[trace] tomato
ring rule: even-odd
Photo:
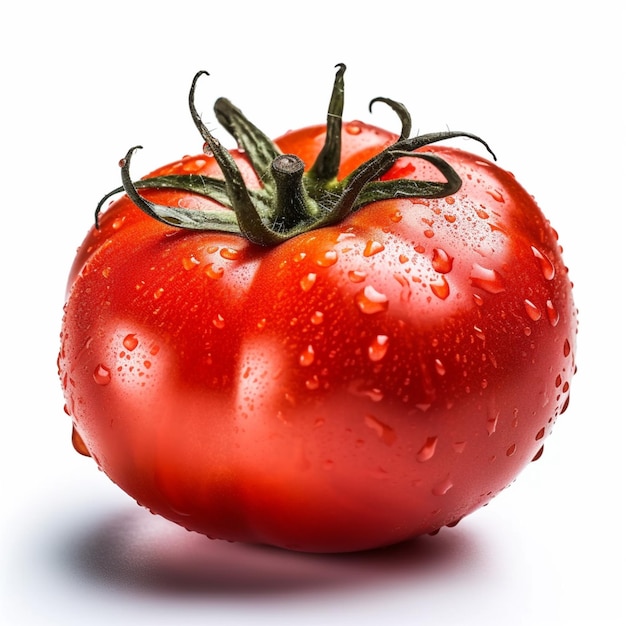
[[[227,100],[216,103],[217,118],[239,139],[239,149],[224,150],[198,118],[190,92],[191,113],[208,146],[203,154],[185,157],[132,184],[129,174],[132,149],[121,163],[125,193],[104,210],[79,249],[68,282],[59,367],[76,450],[92,457],[105,474],[144,507],[186,528],[214,538],[269,544],[300,551],[343,552],[387,545],[453,525],[505,489],[529,462],[539,457],[557,417],[567,408],[575,363],[576,314],[571,285],[554,229],[514,176],[485,157],[431,143],[455,133],[411,141],[409,116],[400,104],[383,100],[397,111],[403,125],[401,136],[361,122],[341,122],[344,66],[339,67],[329,110],[329,124],[289,132],[274,142],[253,146],[258,131]],[[281,159],[273,183],[264,167]]]

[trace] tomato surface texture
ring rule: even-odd
[[[451,147],[428,145],[417,150],[443,159],[459,175],[460,189],[443,197],[401,197],[370,201],[334,223],[299,232],[272,246],[255,243],[235,232],[178,228],[153,218],[123,194],[105,209],[79,249],[68,282],[59,367],[76,450],[92,457],[107,476],[144,507],[187,528],[214,538],[268,544],[301,551],[336,552],[360,550],[391,544],[453,525],[505,489],[528,463],[539,457],[555,421],[567,406],[574,363],[576,316],[571,285],[554,229],[513,175],[497,166],[486,153],[480,156]],[[336,172],[338,181],[398,140],[398,135],[361,122],[340,123],[341,158]],[[299,156],[308,172],[326,142],[326,125],[291,131],[274,142],[282,153]],[[184,188],[141,188],[141,196],[159,205],[198,211],[225,209],[212,199]],[[408,155],[397,156],[378,180],[438,180],[442,175],[430,161]],[[192,174],[220,180],[223,173],[211,152],[183,158],[152,173],[149,178]],[[249,189],[264,187],[243,150],[229,150]]]

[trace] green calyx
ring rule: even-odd
[[[352,212],[374,201],[402,197],[438,198],[453,194],[461,187],[461,179],[446,161],[433,153],[415,151],[432,143],[456,137],[468,137],[481,143],[495,157],[485,141],[473,134],[457,131],[433,133],[410,137],[411,119],[404,105],[386,98],[376,98],[369,103],[382,102],[390,106],[400,119],[402,127],[398,140],[361,165],[342,180],[337,180],[341,155],[341,140],[345,65],[338,64],[328,111],[325,144],[308,172],[298,155],[283,154],[273,142],[225,98],[216,100],[214,111],[219,122],[235,139],[239,149],[246,154],[262,185],[261,189],[247,189],[241,173],[229,150],[223,147],[202,122],[195,105],[195,92],[198,79],[207,72],[201,71],[194,76],[189,95],[189,106],[193,120],[205,143],[205,153],[213,155],[223,174],[223,180],[195,174],[157,176],[133,182],[129,170],[132,156],[141,146],[132,147],[121,162],[122,186],[108,193],[100,202],[96,210],[96,227],[100,212],[107,198],[124,191],[136,206],[155,219],[168,225],[186,229],[229,232],[243,236],[258,245],[272,246],[305,232],[340,222]],[[193,210],[156,204],[141,196],[139,189],[170,188],[202,195],[231,210]],[[400,179],[381,181],[380,177],[401,157],[407,156],[426,160],[441,172],[446,182]]]

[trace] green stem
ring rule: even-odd
[[[261,184],[260,188],[248,189],[232,153],[223,147],[203,123],[195,105],[195,92],[198,79],[207,72],[201,71],[194,76],[189,94],[189,107],[193,121],[205,142],[205,150],[213,155],[224,179],[209,178],[198,174],[157,176],[133,183],[129,171],[131,158],[138,146],[130,149],[122,162],[122,186],[103,197],[96,210],[96,227],[102,206],[112,195],[123,189],[136,206],[152,217],[170,226],[198,230],[214,230],[238,234],[259,245],[272,246],[310,230],[338,223],[351,213],[372,202],[401,197],[417,197],[436,198],[456,193],[463,183],[452,167],[438,155],[418,150],[432,143],[461,136],[477,140],[495,157],[486,142],[471,133],[452,131],[410,137],[411,117],[404,105],[387,98],[376,98],[369,103],[382,102],[393,108],[402,125],[398,140],[361,165],[341,180],[337,179],[341,157],[341,144],[345,65],[338,64],[328,110],[325,143],[310,170],[305,173],[304,162],[295,154],[285,154],[237,108],[224,98],[217,99],[214,109],[217,119],[235,139],[240,149],[244,151]],[[143,197],[138,190],[148,188],[170,188],[207,197],[223,207],[209,210],[195,210],[159,205]],[[444,182],[407,179],[380,179],[401,157],[420,158],[429,162],[444,176]]]

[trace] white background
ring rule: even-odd
[[[1,229],[3,334],[0,381],[3,400],[0,469],[3,508],[0,517],[0,623],[10,625],[143,624],[296,624],[527,625],[618,624],[624,619],[624,354],[624,97],[624,14],[615,0],[588,3],[475,1],[313,2],[69,2],[38,1],[5,5],[1,27]],[[372,553],[339,557],[309,556],[205,540],[151,517],[109,482],[93,463],[73,452],[55,365],[67,272],[101,195],[119,183],[118,159],[135,143],[145,145],[133,162],[136,176],[202,147],[188,113],[186,98],[191,78],[199,68],[212,72],[197,94],[207,120],[215,97],[228,96],[271,135],[323,121],[337,62],[348,64],[345,120],[358,118],[395,129],[398,123],[383,105],[368,114],[368,99],[382,94],[404,102],[413,113],[415,127],[424,132],[449,128],[473,131],[489,140],[500,160],[536,198],[560,234],[580,311],[579,370],[573,382],[571,404],[548,441],[543,458],[526,469],[510,489],[456,527],[403,546]]]

